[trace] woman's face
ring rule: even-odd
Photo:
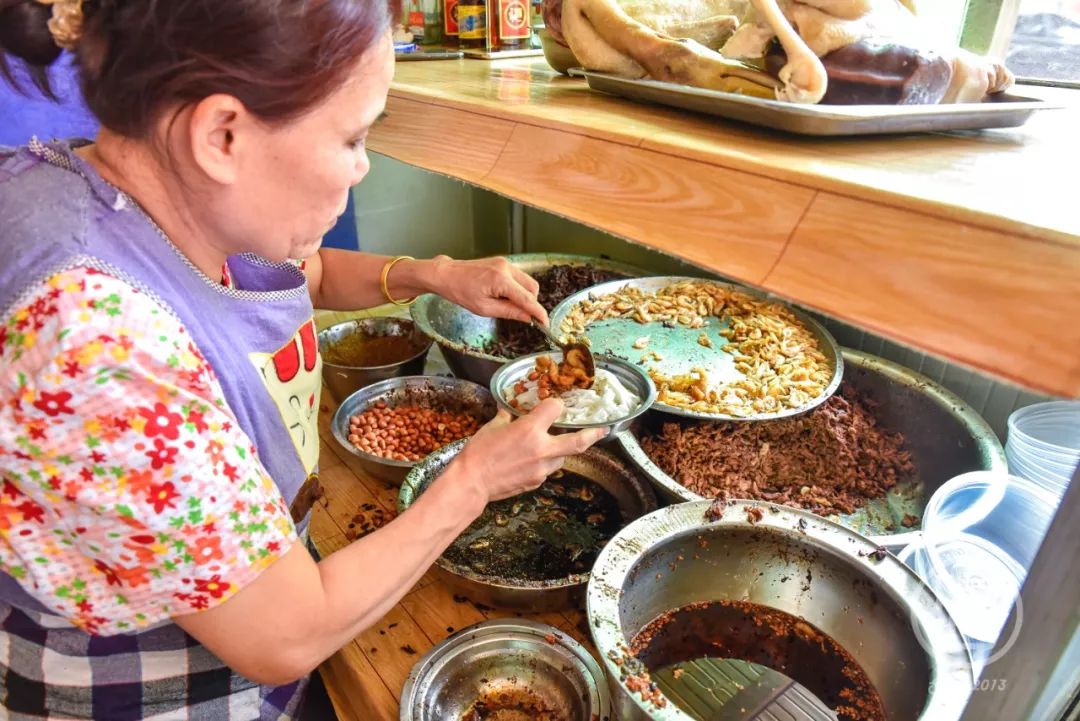
[[[239,153],[235,179],[221,203],[213,202],[215,214],[232,216],[221,220],[221,227],[232,236],[231,250],[246,250],[275,261],[310,257],[319,249],[322,239],[345,210],[350,188],[364,178],[370,167],[365,145],[368,131],[383,112],[394,66],[394,55],[389,32],[366,52],[346,81],[327,101],[293,122],[271,126],[260,124],[246,132],[245,152]]]

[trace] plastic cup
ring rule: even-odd
[[[917,547],[904,551],[912,567],[935,591],[949,610],[963,633],[972,640],[993,644],[1006,621],[1061,499],[1031,480],[988,471],[962,474],[941,486],[932,496],[924,514],[922,538]]]

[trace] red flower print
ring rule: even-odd
[[[238,478],[237,471],[238,471],[237,467],[225,462],[223,468],[223,474],[233,482],[235,483]]]
[[[166,466],[175,463],[176,457],[179,449],[167,446],[162,439],[158,438],[154,440],[154,450],[148,451],[144,454],[151,460],[151,467],[155,470],[160,470]]]
[[[107,457],[106,455],[96,450],[91,452],[91,458],[93,462],[99,464],[104,463]]]
[[[36,420],[29,423],[27,427],[31,440],[46,440],[46,435],[47,427],[44,421],[40,420]]]
[[[44,509],[39,505],[33,501],[28,499],[19,505],[17,509],[23,516],[24,522],[32,521],[40,524],[44,522]]]
[[[220,599],[231,587],[230,583],[221,580],[219,574],[215,574],[209,580],[195,579],[195,590],[200,593],[206,593],[216,599]]]
[[[94,476],[92,468],[88,467],[83,467],[80,471],[80,476],[83,480],[88,482],[92,481]]]
[[[202,412],[195,410],[191,410],[188,414],[186,421],[195,426],[196,431],[199,433],[203,433],[209,429],[204,419],[204,415]]]
[[[272,553],[277,553],[280,549],[280,543],[276,541],[273,541],[267,544],[267,550]]]
[[[79,610],[84,613],[88,613],[93,610],[93,604],[88,600],[84,599],[76,604]]]
[[[158,402],[153,409],[144,407],[136,409],[139,414],[146,419],[145,434],[149,439],[162,434],[167,440],[177,440],[179,436],[179,426],[183,421],[183,417],[179,414],[171,412],[165,404]]]
[[[208,608],[209,603],[205,596],[197,595],[199,596],[191,596],[188,602],[193,609],[202,610]]]
[[[210,562],[223,559],[224,555],[220,547],[220,538],[217,536],[203,536],[196,540],[192,553],[197,565],[203,565]]]
[[[61,414],[74,414],[75,411],[66,404],[73,398],[71,392],[63,391],[55,394],[43,391],[38,400],[34,402],[33,406],[50,417],[54,417]]]
[[[74,379],[80,374],[82,369],[77,361],[70,361],[65,363],[63,373],[69,377]]]
[[[153,483],[154,477],[153,472],[146,470],[141,471],[131,471],[128,476],[128,483],[132,492],[136,494],[141,494],[150,488]]]
[[[118,567],[115,572],[121,582],[131,588],[137,588],[141,586],[149,584],[150,580],[147,574],[147,569],[143,566],[135,566],[130,568]]]
[[[3,481],[2,494],[14,499],[21,495],[23,495],[19,488],[6,479]]]
[[[156,513],[160,514],[167,508],[174,509],[176,501],[180,496],[172,482],[164,482],[166,483],[152,485],[147,496],[147,502],[152,505]]]
[[[103,562],[100,560],[95,560],[94,567],[103,573],[107,581],[108,585],[121,585],[121,581],[116,572]]]

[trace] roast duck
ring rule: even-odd
[[[569,48],[583,68],[630,78],[645,78],[807,104],[922,104],[978,102],[1013,85],[1013,76],[1001,63],[955,47],[929,47],[913,0],[544,0],[543,15],[551,38]]]

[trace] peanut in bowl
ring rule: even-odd
[[[607,428],[610,438],[628,428],[633,420],[649,409],[655,401],[657,393],[655,386],[644,369],[621,359],[602,355],[595,356],[597,376],[591,388],[585,388],[582,379],[565,374],[561,380],[557,378],[562,354],[556,350],[528,355],[502,366],[492,378],[490,388],[497,404],[515,416],[523,416],[547,397],[558,396],[568,408],[552,428],[553,433],[564,433],[590,428]]]

